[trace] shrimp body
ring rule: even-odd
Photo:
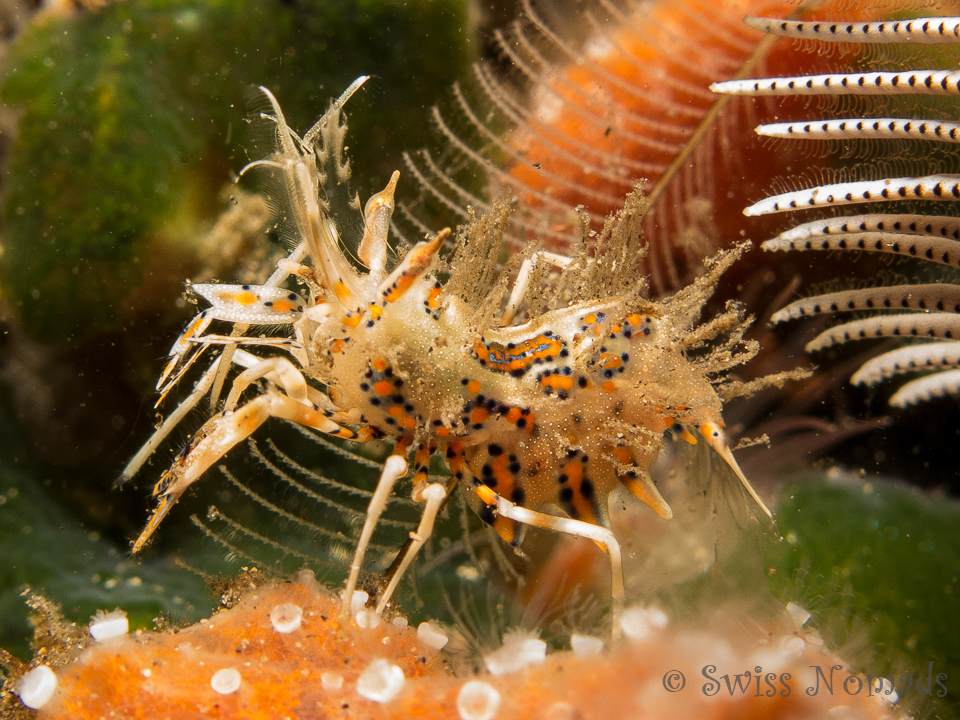
[[[594,523],[606,522],[605,498],[621,482],[664,517],[672,514],[645,472],[658,454],[666,431],[674,426],[695,428],[720,425],[720,401],[712,386],[673,346],[669,321],[654,308],[624,316],[624,302],[586,303],[556,310],[519,326],[484,328],[478,312],[455,296],[436,295],[436,283],[429,275],[413,285],[397,303],[379,306],[352,329],[333,316],[311,330],[318,371],[313,375],[324,382],[338,406],[359,409],[365,422],[387,436],[434,446],[449,460],[456,479],[487,487],[518,505],[537,508],[549,503],[561,507],[570,517]],[[495,513],[481,505],[479,513],[511,543],[519,539],[512,522],[495,521]]]

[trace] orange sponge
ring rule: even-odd
[[[96,642],[57,674],[56,690],[38,714],[43,720],[110,718],[168,720],[192,718],[268,719],[297,718],[404,718],[598,720],[687,717],[706,718],[881,718],[898,714],[889,701],[897,697],[851,674],[787,613],[777,622],[765,625],[722,614],[708,630],[675,628],[664,613],[651,608],[628,608],[622,619],[623,640],[611,651],[600,638],[574,634],[570,651],[547,652],[547,645],[528,632],[507,633],[501,646],[483,657],[484,671],[457,678],[439,654],[448,634],[431,622],[413,630],[401,618],[389,623],[356,603],[356,615],[343,627],[338,622],[339,601],[307,573],[290,582],[268,584],[250,591],[235,606],[189,628],[161,633],[140,632]]]

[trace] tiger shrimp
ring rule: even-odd
[[[438,274],[439,257],[451,230],[445,229],[412,248],[391,268],[388,236],[399,174],[367,201],[361,215],[347,195],[342,107],[363,78],[348,90],[301,139],[288,127],[276,99],[263,89],[272,110],[261,117],[275,127],[276,151],[246,167],[271,173],[283,189],[279,227],[296,248],[264,285],[195,284],[191,289],[210,304],[176,342],[159,386],[165,395],[202,350],[220,343],[227,348],[197,385],[190,403],[207,394],[226,370],[229,352],[246,367],[234,380],[221,412],[204,424],[153,490],[160,502],[132,550],[139,552],[186,489],[269,418],[281,418],[350,442],[387,439],[395,445],[383,467],[359,537],[343,596],[343,615],[347,615],[374,529],[398,480],[407,474],[413,457],[413,499],[423,504],[422,519],[401,552],[375,608],[382,613],[410,562],[427,539],[446,500],[459,487],[478,516],[508,544],[519,547],[527,525],[591,539],[609,556],[614,614],[625,600],[620,546],[609,528],[607,497],[621,485],[665,520],[673,514],[648,472],[671,434],[693,444],[702,440],[729,467],[762,515],[769,512],[736,463],[723,431],[720,386],[727,371],[753,357],[757,344],[742,339],[748,322],[735,304],[703,324],[698,318],[722,273],[745,251],[746,244],[712,257],[700,279],[671,297],[655,301],[643,297],[641,223],[646,206],[641,192],[632,193],[588,252],[571,258],[531,248],[517,260],[514,287],[496,279],[508,202],[457,232],[457,245]],[[288,330],[282,338],[247,337],[249,326],[282,324]],[[436,453],[452,473],[444,482],[432,482],[427,467]],[[262,359],[237,347],[263,343],[282,353]],[[204,335],[213,319],[235,324],[230,336]],[[241,406],[239,396],[259,379],[267,389]],[[550,277],[548,300],[532,301],[529,291]],[[126,472],[131,475],[160,438],[154,438]],[[307,290],[297,293],[282,286],[291,275]]]

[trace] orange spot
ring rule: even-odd
[[[526,429],[529,434],[533,434],[536,422],[535,420],[535,416],[531,411],[526,417]]]
[[[182,337],[192,337],[196,332],[199,327],[204,324],[206,318],[198,315],[188,326],[184,332]]]
[[[259,298],[253,293],[249,292],[242,292],[236,296],[235,301],[239,304],[245,306],[251,305],[258,302]]]
[[[330,341],[331,352],[337,354],[342,353],[344,344],[343,340],[339,339],[334,339]]]
[[[372,361],[372,365],[375,370],[379,372],[383,372],[387,367],[387,362],[380,358],[376,358]]]
[[[369,311],[372,319],[377,320],[381,319],[383,315],[383,310],[379,305],[371,304]]]
[[[516,523],[510,519],[502,517],[497,517],[493,524],[493,528],[502,539],[509,544],[513,543],[516,536]]]
[[[415,418],[411,417],[406,417],[402,422],[402,426],[406,429],[411,429],[411,430],[416,428],[416,422]]]
[[[487,505],[496,505],[497,495],[493,490],[486,486],[481,485],[473,489],[482,502],[483,502]]]
[[[399,268],[388,280],[393,279],[390,287],[383,294],[385,301],[391,303],[397,301],[428,269],[444,240],[450,235],[450,231],[447,227],[428,242],[419,244],[410,251]]]
[[[624,446],[618,446],[613,451],[614,457],[623,464],[628,465],[633,464],[633,459],[632,454],[628,448]]]
[[[352,294],[343,282],[337,281],[334,285],[334,293],[338,300],[342,305],[352,300]]]
[[[491,462],[493,476],[497,481],[497,490],[499,494],[508,496],[512,495],[513,490],[516,485],[516,476],[509,470],[510,460],[506,454],[502,454],[496,458]]]
[[[515,423],[523,416],[519,408],[513,407],[508,410],[505,416],[508,422],[516,424]]]
[[[574,381],[573,377],[552,374],[542,377],[540,381],[541,387],[557,390],[571,390],[574,385]]]
[[[437,428],[435,432],[438,437],[449,437],[451,433],[450,428],[445,427],[441,426],[442,427]]]
[[[398,406],[393,406],[388,409],[388,414],[395,418],[403,417],[404,413],[403,409]]]
[[[481,389],[481,383],[476,380],[470,380],[467,386],[468,392],[473,395],[475,395],[479,393]]]
[[[394,389],[393,384],[388,381],[382,380],[375,383],[373,387],[376,394],[382,397],[388,396],[392,394]]]
[[[568,463],[564,468],[564,472],[568,477],[568,481],[572,487],[578,488],[583,478],[583,464],[579,460],[575,460]]]
[[[440,297],[442,293],[442,288],[433,288],[428,295],[427,306],[432,310],[436,310],[440,305]]]
[[[353,315],[349,315],[345,313],[343,321],[342,321],[344,325],[350,328],[355,328],[359,325],[363,318],[362,314]]]
[[[473,424],[481,424],[485,422],[489,419],[490,415],[486,408],[481,407],[473,410],[470,417],[470,422]]]
[[[626,323],[633,325],[638,325],[642,323],[643,319],[641,315],[637,314],[630,314],[625,320]]]
[[[284,313],[289,312],[295,309],[294,305],[286,301],[281,300],[279,301],[275,301],[272,306],[272,310],[279,313]]]
[[[701,435],[708,440],[712,440],[715,434],[719,435],[720,428],[712,423],[707,422],[701,425],[699,429]]]
[[[587,324],[592,324],[597,322],[597,317],[595,313],[591,313],[583,317],[583,322]]]
[[[616,385],[614,381],[609,380],[602,383],[601,386],[602,390],[608,393],[612,393],[616,391]]]

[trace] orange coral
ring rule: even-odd
[[[573,650],[545,654],[545,644],[525,634],[508,634],[502,648],[486,656],[487,673],[456,677],[435,647],[443,643],[443,634],[430,625],[417,631],[398,622],[371,626],[374,616],[363,611],[347,627],[337,625],[338,600],[306,573],[291,582],[270,584],[249,592],[237,605],[187,629],[156,634],[144,632],[95,644],[59,673],[59,690],[40,712],[42,720],[102,718],[415,718],[459,718],[463,720],[492,720],[496,718],[602,719],[677,717],[732,718],[887,717],[893,710],[861,680],[845,680],[854,677],[823,649],[816,636],[803,632],[787,614],[770,628],[727,616],[711,631],[673,628],[660,611],[635,608],[624,613],[624,641],[613,652],[603,652],[600,639],[574,635]],[[832,694],[824,682],[832,677]],[[805,691],[820,684],[818,693]]]

